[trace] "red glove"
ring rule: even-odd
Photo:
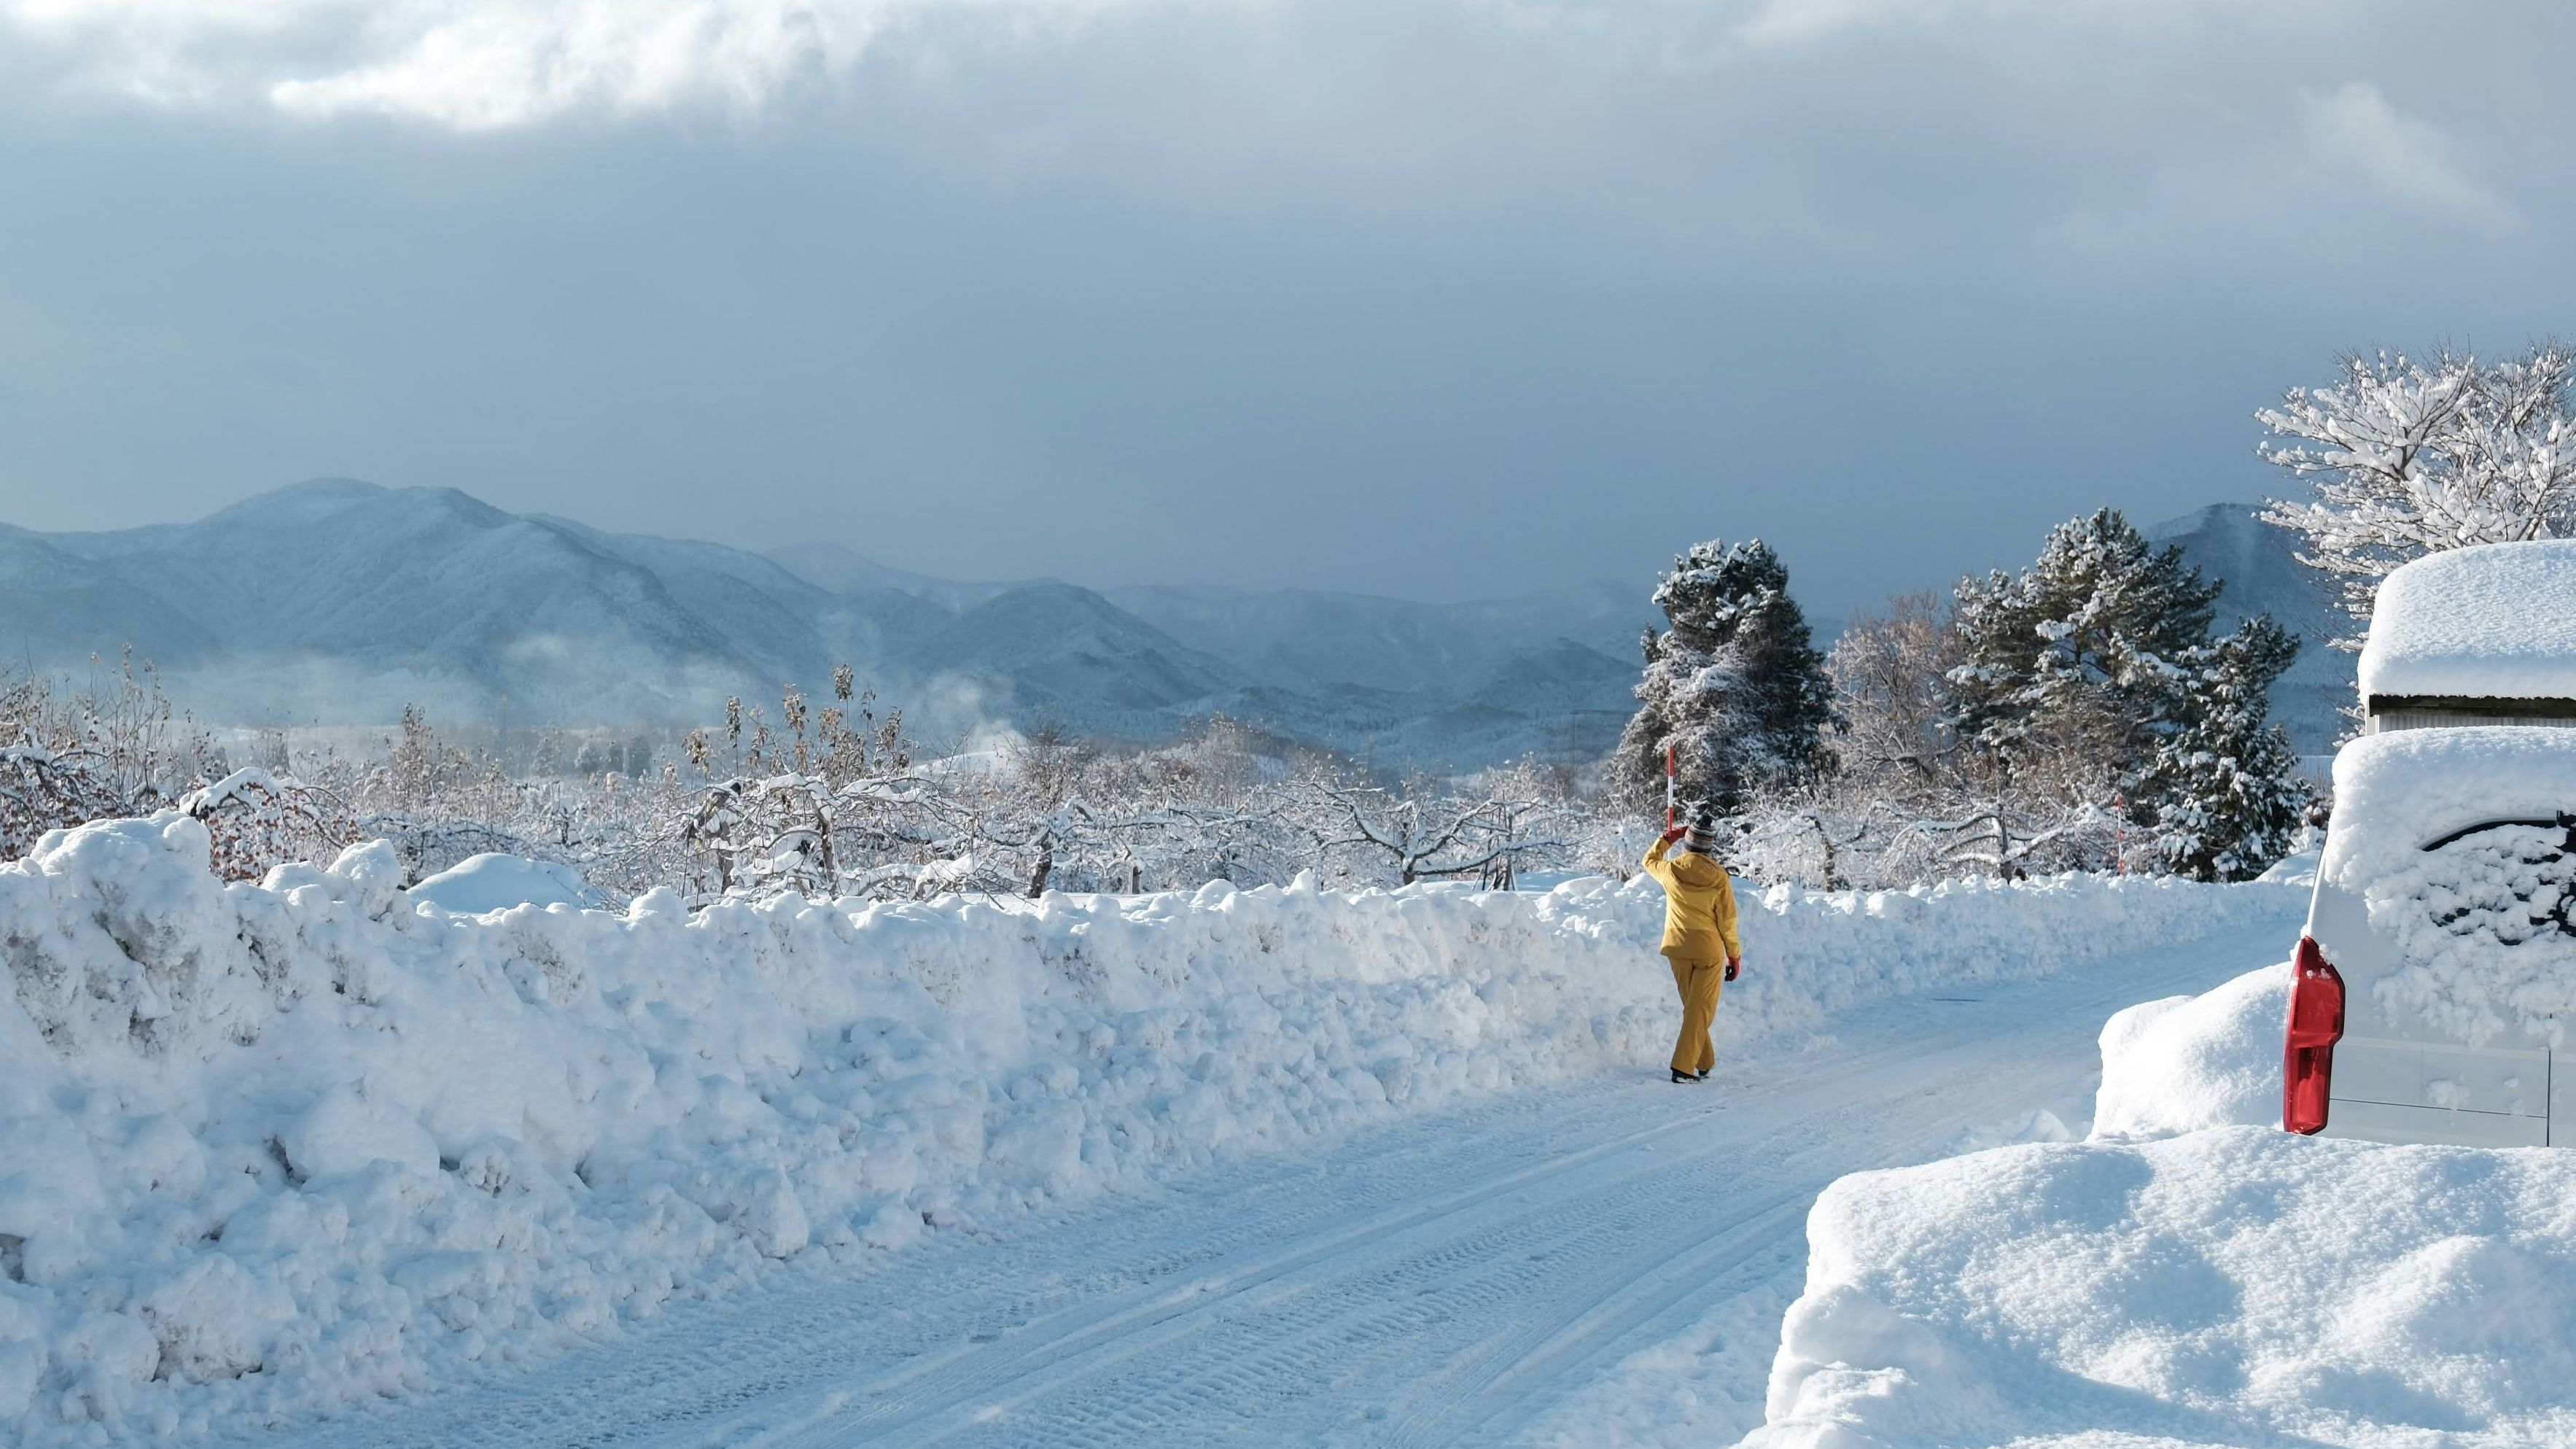
[[[1728,982],[1732,982],[1737,979],[1741,964],[1740,957],[1728,960],[1723,979]]]
[[[1674,825],[1662,834],[1661,839],[1668,844],[1682,838],[1686,832],[1686,827],[1681,825]]]

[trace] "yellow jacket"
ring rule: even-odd
[[[1667,860],[1672,842],[1659,838],[1646,854],[1641,868],[1662,885],[1668,901],[1661,953],[1670,958],[1697,960],[1738,959],[1741,955],[1736,908],[1730,876],[1723,866],[1706,855],[1686,851]]]

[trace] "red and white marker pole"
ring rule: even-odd
[[[1667,831],[1675,824],[1677,801],[1677,764],[1675,747],[1668,742],[1667,749]]]

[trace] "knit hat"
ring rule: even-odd
[[[1688,824],[1682,839],[1682,844],[1686,850],[1714,857],[1719,847],[1718,820],[1713,812],[1703,809],[1694,815]]]

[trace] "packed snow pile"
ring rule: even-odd
[[[406,895],[413,902],[431,904],[451,912],[479,914],[526,905],[593,906],[603,904],[603,896],[570,867],[558,863],[496,853],[480,853],[411,885]]]
[[[1575,1073],[1657,1074],[1673,1027],[1670,975],[1654,955],[1663,905],[1651,882],[1571,881],[1545,896],[1436,887],[1345,895],[1299,886],[1139,897],[951,898],[922,904],[724,903],[694,915],[663,890],[616,914],[557,905],[461,915],[409,899],[390,846],[355,847],[330,869],[279,868],[263,884],[224,884],[209,872],[204,827],[177,813],[50,834],[29,859],[0,867],[0,945],[13,989],[0,1005],[0,1442],[44,1444],[201,1433],[425,1386],[476,1361],[509,1362],[740,1280],[773,1259],[882,1249],[1383,1115]],[[2275,916],[2284,887],[2071,878],[1882,895],[1746,893],[1747,978],[1728,989],[1719,1031],[1730,1052],[1810,1035],[1848,1004],[1966,982],[2010,979]]]
[[[2524,1030],[2559,1046],[2576,1009],[2576,833],[2565,816],[2576,811],[2576,731],[2503,726],[2406,731],[2363,737],[2342,750],[2334,767],[2338,820],[2319,870],[2324,887],[2361,900],[2372,928],[2396,946],[2402,965],[2374,987],[2391,1013],[2418,1013],[2437,1028],[2478,1044]]]
[[[2522,1446],[2576,1443],[2576,1153],[2375,1145],[2234,1126],[2152,1142],[2022,1146],[1840,1180],[1821,1197],[1811,1218],[1808,1286],[1787,1316],[1769,1387],[1766,1424],[1745,1447],[2164,1445]]]
[[[2576,699],[2576,540],[2479,545],[2437,552],[2398,566],[2377,587],[2368,637],[2358,664],[2359,690],[2365,696]]]
[[[2176,996],[2140,1004],[2111,1016],[2101,1034],[2103,1078],[2097,1097],[2093,1135],[2098,1139],[2157,1137],[2226,1125],[2280,1126],[2284,1038],[2291,979],[2287,962],[2245,974],[2199,996]]]

